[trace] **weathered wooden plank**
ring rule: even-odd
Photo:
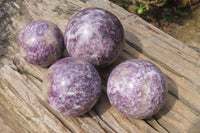
[[[59,120],[55,119],[55,116],[54,116],[39,102],[37,97],[29,90],[30,86],[26,86],[23,82],[27,82],[25,83],[27,84],[31,83],[27,80],[23,80],[22,78],[24,78],[18,73],[7,66],[6,66],[1,70],[0,77],[0,83],[1,81],[0,87],[1,91],[0,92],[0,97],[1,105],[3,106],[7,113],[1,115],[3,116],[9,114],[12,116],[13,123],[9,123],[11,127],[16,124],[21,125],[15,128],[19,128],[25,129],[19,132],[70,132],[70,130],[60,123]],[[6,118],[7,121],[10,118]],[[34,88],[33,84],[32,87]]]
[[[7,65],[0,70],[0,114],[3,132],[9,131],[24,132],[148,132],[152,133],[157,132],[198,132],[200,129],[200,100],[200,85],[199,81],[200,63],[200,53],[194,51],[186,46],[186,45],[147,23],[137,16],[129,13],[116,5],[106,0],[99,1],[95,0],[80,1],[78,0],[58,0],[60,1],[46,0],[26,1],[16,0],[15,3],[7,6],[13,11],[2,18],[0,22],[2,32],[0,34],[0,42],[1,46],[5,46],[6,56],[0,59],[4,64],[6,63],[12,66]],[[93,109],[86,114],[79,117],[68,117],[58,114],[48,107],[43,97],[41,86],[46,69],[40,68],[32,65],[26,62],[18,56],[15,57],[12,65],[12,59],[17,51],[17,36],[22,27],[31,21],[39,19],[45,19],[53,22],[59,26],[63,32],[69,19],[74,13],[83,8],[92,6],[104,8],[112,12],[119,17],[126,31],[126,47],[118,59],[109,67],[99,70],[102,78],[104,93]],[[123,61],[132,58],[140,58],[152,61],[164,72],[169,90],[169,94],[166,102],[163,108],[155,115],[151,119],[142,120],[128,119],[117,112],[109,103],[106,94],[106,81],[113,67]],[[3,5],[6,5],[9,1],[5,0]]]
[[[31,131],[38,132],[42,131],[45,132],[67,132],[71,131],[76,132],[93,132],[96,130],[100,132],[104,132],[103,130],[96,121],[86,116],[83,116],[83,118],[79,117],[65,117],[58,114],[49,108],[45,102],[43,95],[42,97],[42,92],[41,88],[37,88],[26,76],[22,76],[18,73],[7,66],[5,66],[1,71],[0,77],[1,75],[2,80],[2,86],[0,88],[4,88],[4,86],[7,86],[7,90],[11,90],[14,91],[13,94],[18,96],[13,96],[11,97],[16,98],[15,101],[14,105],[13,105],[9,103],[4,103],[4,106],[9,107],[10,105],[10,109],[14,109],[15,110],[13,116],[15,118],[21,122],[19,123],[26,121],[25,123],[31,123],[28,125],[22,125],[24,126]],[[13,100],[11,99],[9,100],[8,92],[1,91],[1,102],[8,102]],[[63,130],[58,129],[60,125],[61,127],[62,125]],[[35,127],[40,127],[40,126],[44,128],[40,129],[39,129]],[[33,126],[37,123],[38,125]],[[16,100],[16,99],[20,99],[21,100]],[[17,115],[20,113],[20,116]],[[19,105],[19,106],[15,106],[15,105]],[[29,122],[27,122],[28,120],[29,118]],[[20,105],[21,108],[19,108]],[[5,83],[8,82],[7,84]],[[16,86],[11,86],[14,85]],[[48,125],[51,124],[53,125]]]
[[[0,3],[0,8],[1,6],[0,15],[0,31],[4,31],[0,33],[0,50],[1,48],[0,57],[0,67],[1,67],[5,64],[11,63],[12,59],[14,56],[18,51],[17,40],[18,42],[18,35],[20,31],[24,26],[32,21],[40,19],[46,20],[50,21],[54,23],[63,31],[65,30],[65,27],[69,19],[72,15],[73,14],[85,6],[85,3],[79,0],[60,0],[56,1],[52,0],[40,0],[30,1],[24,0],[26,1],[20,0],[11,1],[9,0],[5,0],[1,2]]]
[[[188,128],[193,126],[196,130],[200,130],[200,127],[197,125],[193,123],[196,121],[200,121],[199,115],[193,110],[170,94],[167,100],[168,101],[158,114],[155,115],[155,121],[158,121],[165,128],[163,129],[159,124],[155,125],[153,125],[149,124],[152,126],[156,129],[161,129],[166,132],[169,130],[173,132],[177,131],[175,129],[179,127],[181,124],[181,127],[186,127],[184,128],[180,128],[178,131],[183,132]],[[150,132],[155,132],[147,123],[143,123],[141,121],[137,120],[129,120],[118,113],[116,111],[109,103],[107,99],[104,93],[104,95],[99,102],[95,107],[95,111],[103,121],[105,121],[109,127],[110,127],[118,132],[123,132],[124,130],[124,126],[120,126],[123,125],[129,125],[127,126],[132,128],[131,129],[135,129],[138,133],[140,130],[138,129],[141,129]],[[175,111],[179,108],[183,108],[183,110],[187,113],[182,112],[182,117],[179,118],[182,119],[191,120],[189,121],[184,121],[178,124],[174,124],[176,123],[172,121],[166,121],[168,120],[172,117],[174,116],[179,117],[179,112]],[[32,65],[26,62],[23,62],[23,59],[19,58],[18,57],[18,62],[22,62],[28,64],[25,66],[31,66]],[[168,80],[167,78],[169,90],[172,86],[173,82],[168,81],[169,79]],[[107,71],[105,75],[101,75],[104,80],[108,75],[109,71]],[[178,100],[180,104],[175,108],[174,109],[175,104]],[[123,61],[123,60],[118,59],[116,64]],[[166,115],[166,110],[172,114],[170,115]],[[122,53],[120,57],[122,58],[126,56]],[[125,131],[129,131],[131,130],[129,128],[125,128]],[[134,123],[135,127],[131,127],[132,123],[133,125]],[[142,129],[141,126],[143,124],[144,127]],[[158,117],[163,115],[163,118]],[[113,69],[114,65],[110,67]],[[113,70],[111,69],[107,68],[109,69],[107,70]],[[189,126],[184,126],[186,124]],[[137,126],[136,125],[140,125],[139,127]],[[174,127],[175,128],[170,128],[170,127]],[[103,114],[100,113],[104,112],[103,113]],[[20,65],[23,66],[25,65]],[[41,73],[42,75],[42,70]],[[120,121],[121,123],[118,122]]]
[[[167,76],[169,82],[175,82],[171,84],[171,88],[170,93],[171,92],[179,98],[186,104],[200,113],[200,101],[198,100],[200,97],[200,81],[199,83],[200,77],[199,75],[200,71],[200,53],[197,52],[191,49],[181,42],[175,39],[163,32],[144,21],[137,16],[129,13],[112,3],[106,0],[103,0],[104,4],[100,4],[101,2],[96,0],[88,1],[87,6],[94,6],[103,8],[108,10],[112,12],[118,16],[122,23],[126,31],[126,47],[124,51],[125,54],[121,54],[124,60],[132,58],[141,58],[146,59],[152,61],[162,69]]]
[[[191,83],[191,82],[184,78],[177,75],[172,72],[168,71],[168,68],[163,67],[161,63],[160,65],[157,61],[153,60],[152,60],[148,57],[144,55],[139,53],[140,52],[136,50],[131,48],[131,46],[127,45],[125,46],[127,47],[124,52],[124,53],[121,54],[121,56],[124,60],[134,58],[140,58],[145,59],[151,61],[157,65],[165,74],[166,76],[166,80],[169,87],[169,92],[176,96],[177,97],[183,102],[187,105],[194,109],[195,111],[200,112],[200,100],[199,102],[200,95],[199,91],[200,93],[199,87]],[[131,55],[130,54],[130,53],[135,53]]]
[[[168,97],[166,101],[165,106],[154,116],[161,125],[170,132],[185,133],[191,132],[189,133],[196,133],[200,131],[200,123],[199,125],[200,119],[199,114],[195,112],[191,109],[189,108],[181,102],[171,95],[168,95]]]
[[[24,72],[24,74],[28,74],[31,81],[33,81],[36,85],[37,86],[38,86],[40,92],[37,92],[35,88],[33,89],[35,90],[31,90],[35,93],[34,94],[41,98],[42,101],[43,99],[43,105],[44,103],[45,107],[49,108],[49,110],[51,110],[62,122],[63,123],[69,127],[71,127],[71,130],[75,132],[80,132],[81,127],[82,128],[83,128],[85,132],[89,132],[88,131],[89,128],[86,128],[83,124],[88,125],[84,123],[83,123],[82,119],[78,118],[74,119],[76,118],[66,117],[62,116],[52,111],[44,101],[42,94],[41,96],[42,91],[41,88],[42,82],[37,80],[37,79],[41,80],[44,75],[43,76],[45,69],[43,69],[36,67],[36,69],[34,70],[30,68],[33,68],[34,66],[26,62],[21,58],[19,56],[15,56],[17,57],[14,60],[15,64],[16,64],[19,71]],[[38,74],[36,76],[34,72],[35,71],[37,71]],[[101,121],[102,124],[106,125],[106,124]],[[78,121],[76,122],[74,124],[74,121]],[[93,123],[95,122],[92,119]],[[91,125],[93,124],[90,124],[91,128],[92,127]],[[34,78],[32,77],[33,75],[34,77]],[[78,128],[79,130],[77,130]],[[25,66],[27,67],[24,67]],[[82,122],[82,125],[81,123]]]
[[[200,130],[200,124],[197,124],[194,122],[199,121],[200,121],[199,113],[198,113],[191,108],[188,108],[190,107],[174,97],[170,92],[166,101],[167,101],[164,105],[164,107],[152,118],[156,118],[154,119],[159,122],[166,131],[175,132],[183,132],[187,131],[185,130],[192,127],[196,130],[191,130],[192,133],[192,131],[194,132]],[[170,121],[171,117],[172,119],[174,117],[178,117],[177,120],[185,120],[181,122],[180,122],[176,124],[177,121]],[[151,125],[156,129],[160,129],[159,125]],[[170,83],[168,83],[168,88],[171,90],[171,83],[173,84],[175,83],[173,82]],[[102,75],[102,78],[104,78],[107,76]],[[187,124],[187,126],[183,126],[186,124]],[[176,129],[180,129],[177,131],[176,130]],[[182,109],[183,111],[179,110]],[[121,61],[123,61],[122,59]],[[168,78],[167,80],[169,80]],[[181,117],[180,115],[181,113]],[[162,115],[162,119],[161,117]],[[197,100],[198,102],[198,99]],[[177,103],[179,104],[176,104]],[[180,111],[177,111],[178,110]]]
[[[5,124],[3,120],[0,120],[0,132],[7,133],[15,133],[15,130],[11,129],[6,123]]]
[[[192,49],[188,47],[183,43],[175,39],[174,38],[155,27],[141,19],[139,16],[129,13],[118,6],[112,3],[107,0],[97,1],[99,0],[88,0],[86,4],[86,6],[91,7],[92,6],[103,8],[108,10],[116,14],[123,24],[123,25],[127,32],[134,33],[134,35],[130,36],[126,36],[128,39],[129,37],[133,38],[134,45],[135,45],[142,50],[143,50],[147,49],[149,45],[152,46],[156,46],[154,45],[168,49],[171,53],[182,57],[186,60],[199,66],[200,64],[200,54]]]
[[[199,99],[200,97],[199,92],[199,88],[193,84],[191,84],[188,80],[184,79],[169,71],[168,70],[168,69],[162,66],[163,65],[156,62],[157,61],[152,60],[148,57],[142,54],[138,51],[130,46],[131,45],[127,44],[125,49],[120,56],[121,60],[115,62],[115,65],[112,65],[114,66],[110,68],[109,68],[108,72],[100,71],[101,75],[106,79],[108,78],[109,74],[113,67],[123,61],[124,60],[130,59],[133,58],[138,58],[145,59],[151,61],[157,65],[165,74],[166,75],[166,79],[169,90],[169,92],[178,98],[187,105],[193,109],[198,112],[200,112],[200,103]]]
[[[0,118],[1,116],[0,125],[0,132],[3,133],[13,133],[17,132],[21,133],[24,132],[24,133],[26,132],[22,127],[20,124],[15,122],[16,120],[15,116],[14,119],[11,114],[8,113],[8,112],[2,104],[0,104]]]
[[[113,116],[110,114],[116,114],[117,112],[112,110],[111,113],[106,113],[107,115],[105,118],[105,114],[102,118],[101,114],[105,111],[101,109],[106,109],[105,105],[106,106],[108,105],[108,101],[104,94],[101,99],[106,99],[106,102],[102,102],[104,104],[98,103],[96,107],[100,109],[95,109],[96,115],[99,116],[96,120],[100,125],[102,128],[107,127],[103,130],[107,131],[107,130],[111,131],[110,130],[114,132],[114,131],[121,132],[129,132],[134,129],[137,132],[141,132],[142,130],[142,129],[138,129],[138,127],[136,126],[127,119],[124,117],[120,115],[121,116]],[[90,132],[85,129],[89,129],[88,127],[86,128],[84,127],[88,125],[87,122],[88,121],[84,121],[86,118],[87,120],[89,119],[87,115],[82,119],[78,117],[74,118],[68,117],[64,117],[52,111],[54,115],[56,115],[63,123],[67,121],[69,121],[70,118],[75,120],[78,121],[79,125],[82,123],[83,124],[85,123],[85,126],[84,126],[80,127],[83,128],[85,132]],[[18,70],[24,70],[19,67],[27,66],[24,74],[32,75],[32,71],[26,71],[33,67],[34,66],[26,62],[21,58],[20,59],[18,55],[15,59],[16,62],[20,62],[17,65]],[[150,132],[155,132],[153,128],[150,127],[147,123],[143,123],[144,129]],[[35,91],[34,93],[43,100],[42,97],[41,92],[36,92],[36,89],[35,89],[31,91]],[[92,119],[88,122],[90,122],[89,126],[93,127],[98,124],[93,125],[94,121]],[[41,77],[43,77],[42,75],[44,74],[43,71],[37,71],[40,72]],[[51,110],[46,104],[45,106]],[[122,123],[117,122],[120,121],[121,121],[122,119]],[[42,91],[40,85],[40,91]],[[124,126],[120,126],[121,124],[123,125],[124,123]],[[93,128],[96,130],[97,130],[97,128]],[[89,115],[91,114],[89,113],[88,113]],[[39,84],[41,84],[40,82]],[[111,106],[110,104],[109,106]],[[83,116],[85,116],[84,114]],[[67,123],[66,125],[68,125]],[[139,127],[141,128],[141,126]],[[98,131],[100,131],[99,129]],[[27,73],[28,72],[30,73]],[[30,85],[30,82],[29,83]],[[119,128],[116,128],[117,127]],[[114,130],[113,129],[114,127]]]

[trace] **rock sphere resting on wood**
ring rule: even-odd
[[[63,35],[60,29],[54,24],[50,22],[43,20],[37,20],[39,21],[34,21],[25,26],[21,31],[19,35],[18,44],[19,49],[22,56],[25,60],[32,64],[37,65],[43,67],[49,66],[61,57],[64,46]]]
[[[144,119],[151,116],[157,112],[162,106],[166,98],[168,90],[167,90],[163,74],[162,73],[159,68],[152,63],[148,61],[136,59],[132,59],[124,62],[120,64],[114,69],[109,77],[108,81],[107,90],[108,96],[111,103],[118,111],[128,117],[139,119]]]
[[[98,8],[87,8],[85,9],[80,11],[72,17],[72,18],[69,22],[66,28],[64,37],[65,45],[70,56],[82,58],[87,60],[91,63],[96,66],[104,66],[108,65],[114,61],[117,58],[124,47],[124,31],[122,26],[120,22],[116,16],[109,12],[105,10]]]
[[[88,62],[84,60],[71,57],[69,57],[59,60],[51,66],[48,70],[43,86],[44,94],[49,105],[56,111],[64,115],[71,116],[78,116],[85,113],[86,112],[92,108],[97,101],[101,93],[101,80],[99,75],[94,66]]]

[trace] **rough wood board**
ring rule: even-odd
[[[56,1],[52,0],[43,0],[27,1],[17,0],[13,2],[5,0],[0,3],[0,7],[5,7],[5,14],[0,14],[0,31],[0,45],[1,50],[0,61],[1,62],[0,75],[0,132],[15,132],[19,133],[32,132],[96,132],[148,132],[153,133],[158,132],[167,133],[165,132],[182,133],[186,132],[197,133],[200,131],[200,78],[200,53],[188,48],[186,45],[147,23],[137,16],[129,13],[123,9],[106,0],[60,0]],[[59,26],[64,31],[66,25],[71,16],[79,10],[86,7],[101,7],[114,13],[121,20],[126,32],[126,46],[118,59],[108,68],[99,70],[102,78],[104,91],[100,99],[93,109],[87,113],[79,117],[68,117],[58,114],[49,108],[41,94],[41,87],[44,74],[46,70],[29,64],[22,59],[17,54],[17,40],[18,34],[22,27],[33,20],[41,19],[45,19],[53,22]],[[163,108],[155,115],[151,118],[143,120],[130,119],[123,116],[116,111],[109,103],[106,94],[106,82],[110,72],[116,65],[123,61],[132,58],[139,58],[149,60],[154,63],[164,72],[169,90],[169,94],[166,102]]]

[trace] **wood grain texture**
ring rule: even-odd
[[[7,133],[15,132],[19,133],[34,132],[48,133],[49,132],[55,133],[72,132],[85,132],[89,133],[104,132],[115,133],[113,132],[127,133],[131,132],[140,133],[144,132],[151,133],[161,132],[164,133],[170,132],[175,133],[198,133],[200,130],[200,70],[200,54],[188,47],[183,43],[175,39],[144,21],[139,17],[128,12],[114,4],[106,0],[60,0],[56,1],[52,0],[45,0],[27,1],[17,0],[13,3],[8,0],[4,0],[0,5],[6,7],[12,11],[2,15],[0,11],[0,29],[5,32],[0,32],[0,47],[4,56],[0,56],[0,132]],[[42,87],[43,77],[48,68],[42,68],[29,64],[18,55],[17,44],[17,39],[19,31],[28,23],[34,20],[41,19],[49,20],[56,24],[64,31],[65,27],[67,23],[74,13],[86,7],[100,7],[110,11],[118,17],[124,26],[126,39],[126,44],[125,48],[118,59],[109,67],[102,69],[98,69],[102,79],[103,93],[98,102],[89,112],[79,117],[69,117],[63,116],[53,111],[46,103],[42,93]],[[109,74],[115,66],[124,61],[133,58],[139,58],[148,60],[156,64],[162,70],[165,75],[169,92],[166,102],[159,112],[152,117],[144,120],[138,120],[125,117],[117,112],[109,103],[106,93],[106,84]]]

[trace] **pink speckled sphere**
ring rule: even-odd
[[[22,57],[27,61],[32,64],[37,65],[43,67],[49,66],[62,56],[62,54],[64,46],[64,42],[63,35],[60,29],[54,24],[50,22],[43,20],[37,20],[39,21],[34,21],[25,26],[21,31],[19,35],[18,44],[19,49]]]
[[[94,66],[87,61],[86,60],[78,59],[72,57],[68,57],[57,61],[49,68],[45,79],[43,85],[43,91],[46,99],[51,108],[59,113],[60,113],[67,116],[78,116],[82,114],[83,114],[91,109],[97,101],[100,96],[101,92],[101,80],[99,75]]]
[[[163,105],[167,95],[168,91],[165,81],[164,77],[161,71],[157,66],[152,63],[148,61],[137,59],[133,59],[124,62],[118,65],[111,73],[108,80],[107,89],[107,93],[110,103],[122,114],[128,117],[138,119],[144,119],[150,117],[160,110],[159,109],[163,106]]]
[[[81,58],[85,59],[91,63],[96,66],[106,66],[110,64],[117,58],[124,47],[124,30],[118,18],[114,15],[108,11],[98,8],[88,8],[80,11],[72,17],[72,18],[69,22],[66,28],[64,36],[64,40],[66,48],[70,56],[75,57]]]

